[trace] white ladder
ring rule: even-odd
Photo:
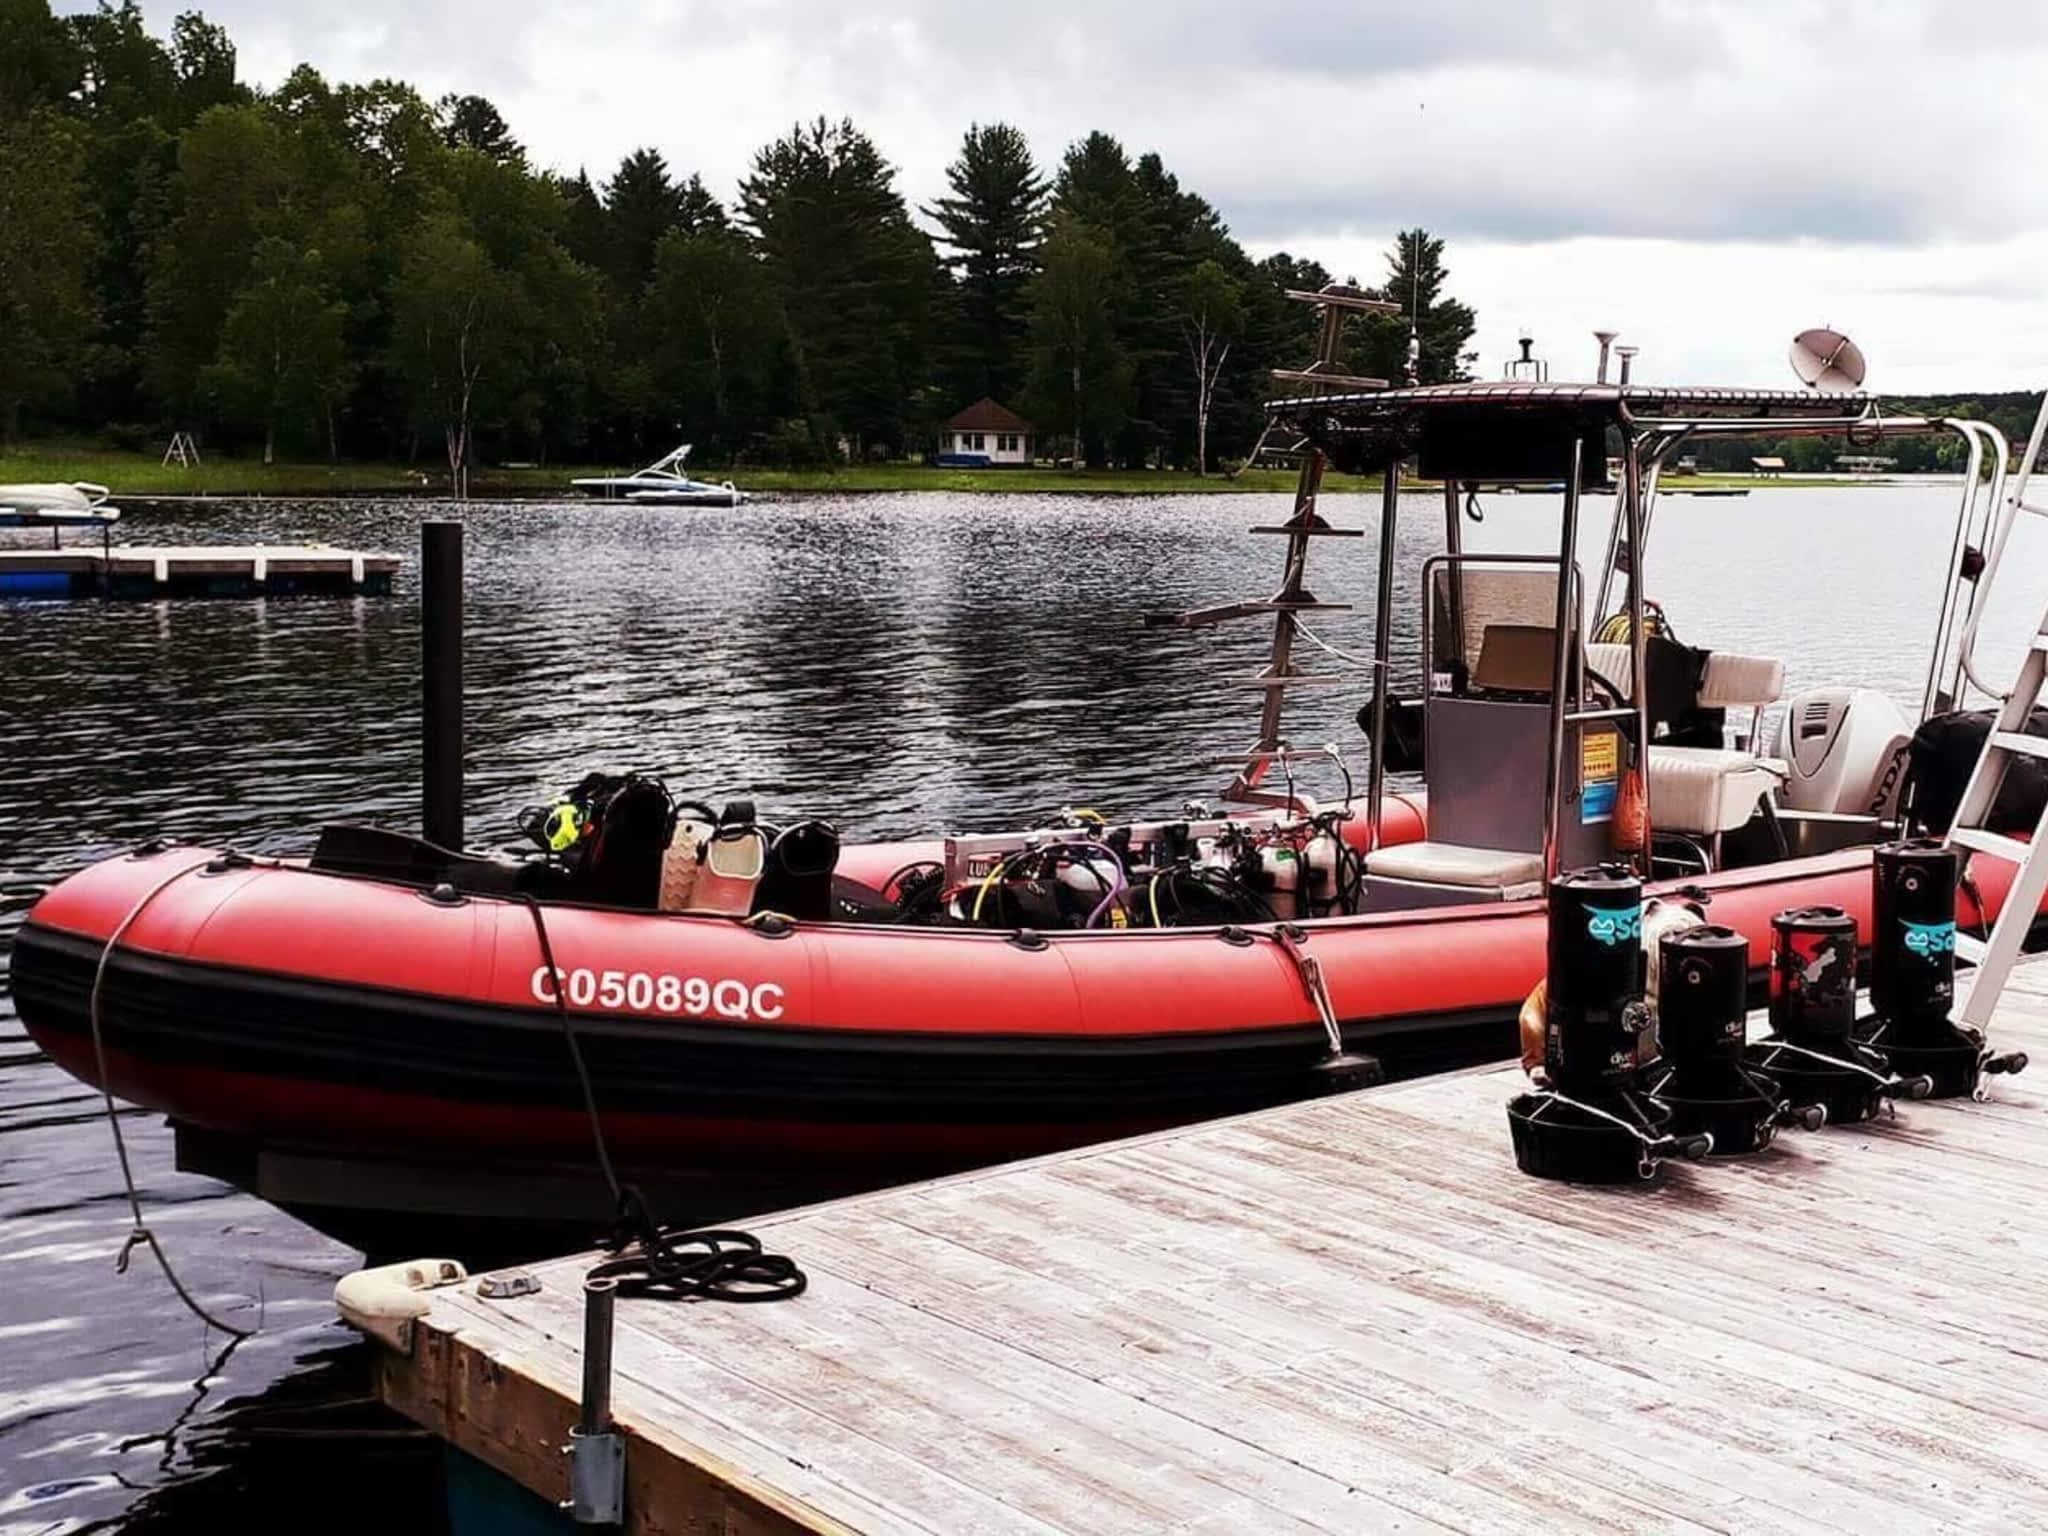
[[[1957,933],[1955,957],[1976,968],[1957,1012],[1958,1021],[1981,1032],[1987,1027],[2048,887],[2048,808],[2027,842],[1988,829],[1989,818],[2012,761],[2022,757],[2048,760],[2048,737],[2027,732],[2032,713],[2048,684],[2048,610],[2044,613],[2025,653],[2012,689],[2002,696],[2001,707],[1955,813],[1945,843],[1959,853],[1966,879],[1974,857],[1989,857],[2015,866],[2014,879],[1987,939]],[[2014,524],[2022,512],[2048,516],[2048,508],[2025,500],[2033,470],[2048,432],[2048,395],[2042,405],[2005,495],[1963,646],[1966,669],[1992,581],[2001,562]]]

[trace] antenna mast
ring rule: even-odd
[[[1413,233],[1411,248],[1411,299],[1410,324],[1404,361],[1404,382],[1411,387],[1418,385],[1421,350],[1419,335],[1419,285],[1422,230],[1418,228]]]

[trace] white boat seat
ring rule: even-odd
[[[1736,830],[1748,822],[1762,800],[1787,780],[1788,772],[1785,762],[1731,749],[1651,745],[1648,756],[1649,809],[1655,828],[1708,836]]]
[[[1777,702],[1783,696],[1785,669],[1781,659],[1716,651],[1709,653],[1696,694],[1696,703],[1705,708],[1757,708]],[[1627,644],[1593,643],[1585,647],[1585,665],[1622,690],[1630,689],[1632,650]]]
[[[1493,890],[1542,881],[1543,862],[1541,854],[1422,841],[1384,847],[1368,855],[1365,862],[1368,875],[1415,882]]]
[[[1697,702],[1705,708],[1760,707],[1777,702],[1784,694],[1785,666],[1781,659],[1710,651],[1697,694]]]

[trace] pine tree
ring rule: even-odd
[[[1105,462],[1108,440],[1127,420],[1131,365],[1118,346],[1109,300],[1116,259],[1112,245],[1077,217],[1057,215],[1043,247],[1043,266],[1032,286],[1032,400],[1042,420],[1071,422],[1072,466]]]
[[[450,147],[472,150],[494,160],[507,163],[524,162],[524,149],[513,136],[503,117],[491,102],[479,95],[451,95],[443,96],[437,105],[444,140]]]
[[[693,174],[686,183],[673,182],[663,155],[645,147],[628,155],[604,189],[608,231],[606,270],[628,295],[637,296],[653,274],[657,246],[669,235],[725,223],[724,211]]]
[[[1133,163],[1116,139],[1096,131],[1068,149],[1053,196],[1057,211],[1084,224],[1110,251],[1107,303],[1123,374],[1129,380],[1125,418],[1107,430],[1109,458],[1128,464],[1194,461],[1199,430],[1198,389],[1188,368],[1174,302],[1189,274],[1204,261],[1217,261],[1231,278],[1250,265],[1212,208],[1202,197],[1184,191],[1157,154],[1147,153]]]
[[[560,188],[567,209],[563,237],[566,249],[577,260],[595,269],[604,269],[608,248],[608,231],[605,208],[586,172],[580,169],[575,176],[561,183]]]
[[[677,196],[678,222],[675,233],[689,235],[728,227],[725,209],[704,186],[699,175],[693,173],[687,181],[679,185]]]
[[[956,277],[955,313],[949,350],[954,393],[962,398],[1012,398],[1024,380],[1023,346],[1030,321],[1026,289],[1037,271],[1048,187],[1038,173],[1023,133],[1007,124],[972,125],[964,137],[960,154],[945,172],[953,194],[923,210],[944,231],[940,240],[954,252],[945,261]]]
[[[1056,180],[1052,202],[1055,221],[1067,226],[1071,260],[1080,258],[1078,243],[1084,240],[1102,254],[1096,276],[1104,326],[1103,359],[1114,358],[1118,389],[1098,393],[1088,416],[1087,461],[1098,464],[1126,457],[1133,437],[1142,435],[1142,425],[1134,432],[1130,414],[1137,367],[1129,341],[1142,298],[1138,278],[1147,237],[1143,204],[1128,155],[1118,139],[1096,130],[1068,148]],[[1042,285],[1034,319],[1034,349],[1040,376],[1045,347]],[[1075,463],[1081,462],[1083,446],[1075,444]],[[1048,237],[1046,261],[1050,262],[1052,240]]]
[[[1119,141],[1098,129],[1070,147],[1064,157],[1052,197],[1055,209],[1093,231],[1095,239],[1109,241],[1118,255],[1140,243],[1141,199],[1128,156]]]
[[[1133,422],[1122,443],[1122,455],[1128,462],[1150,462],[1161,457],[1176,464],[1196,458],[1195,426],[1208,413],[1199,408],[1194,376],[1188,369],[1176,304],[1193,270],[1236,249],[1213,208],[1198,195],[1185,192],[1157,153],[1146,153],[1136,162],[1132,178],[1138,197],[1140,239],[1126,254],[1138,300],[1120,326],[1120,336],[1133,368],[1135,384]]]
[[[662,242],[645,306],[651,330],[662,339],[651,360],[652,383],[676,428],[696,442],[703,463],[731,457],[742,444],[745,423],[765,421],[771,409],[769,378],[777,359],[777,333],[781,322],[762,267],[738,232],[717,224],[688,235],[672,235]]]
[[[912,224],[889,163],[849,119],[833,124],[820,117],[761,150],[741,189],[740,210],[753,235],[785,316],[803,396],[810,411],[828,418],[824,430],[846,432],[855,448],[900,449],[908,440],[929,354],[932,299],[940,269],[928,238]]]

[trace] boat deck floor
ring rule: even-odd
[[[1992,1101],[1903,1104],[1895,1119],[1782,1138],[1755,1158],[1668,1168],[1655,1186],[1612,1189],[1543,1184],[1515,1171],[1503,1106],[1521,1079],[1512,1067],[1482,1069],[1263,1112],[765,1218],[751,1228],[809,1271],[808,1295],[765,1307],[621,1301],[615,1354],[616,1412],[627,1440],[629,1530],[991,1532],[2045,1530],[2048,1519],[2048,964],[2016,970],[1993,1039],[2042,1063],[2026,1076],[1995,1079]],[[435,1291],[407,1354],[379,1349],[380,1390],[395,1407],[552,1502],[567,1493],[566,1432],[576,1413],[585,1255],[535,1265],[539,1294],[491,1302],[469,1285]]]

